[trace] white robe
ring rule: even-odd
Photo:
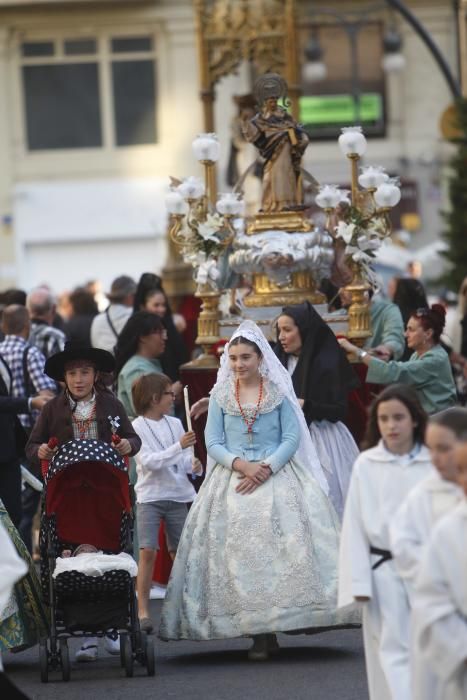
[[[458,485],[442,478],[437,472],[434,473],[414,487],[396,513],[390,528],[390,543],[396,569],[407,585],[411,606],[415,580],[419,570],[421,557],[428,542],[435,523],[442,517],[453,510],[463,499],[463,492]],[[411,648],[410,653],[413,700],[434,700],[437,695],[437,677],[432,671],[431,665],[425,663],[418,653],[411,634]]]
[[[443,479],[436,471],[414,487],[397,511],[390,527],[390,547],[398,573],[406,581],[411,592],[418,572],[423,549],[427,543],[434,525],[440,518],[453,510],[463,499],[463,491],[457,484]]]
[[[418,652],[438,677],[436,700],[465,700],[467,695],[467,502],[465,500],[437,523],[422,557],[419,574],[416,581],[413,602],[414,641]]]
[[[344,513],[341,541],[339,569],[339,606],[353,605],[355,596],[365,596],[370,598],[369,602],[363,604],[363,626],[365,653],[370,700],[410,700],[409,643],[409,601],[404,583],[397,573],[393,561],[387,561],[374,570],[372,567],[380,557],[370,554],[370,545],[386,550],[390,550],[389,525],[400,504],[415,485],[434,471],[428,451],[423,445],[415,454],[399,456],[388,452],[381,441],[377,446],[362,453],[357,459],[354,465]]]

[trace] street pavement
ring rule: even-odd
[[[32,700],[95,700],[107,697],[118,700],[290,700],[368,700],[361,631],[353,629],[328,632],[310,636],[277,635],[281,648],[268,662],[248,662],[246,653],[251,641],[246,639],[206,642],[162,642],[156,638],[156,677],[148,677],[144,668],[136,665],[134,678],[126,678],[119,664],[119,657],[110,657],[101,647],[98,661],[86,664],[72,663],[70,683],[63,683],[60,673],[52,673],[48,684],[40,683],[37,647],[16,655],[4,654],[5,669],[12,681]],[[151,601],[153,620],[158,620],[162,601]],[[74,639],[70,644],[71,659],[80,642]]]

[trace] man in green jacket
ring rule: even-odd
[[[397,305],[377,295],[372,298],[370,305],[370,311],[372,335],[364,346],[366,350],[373,349],[375,354],[378,358],[386,361],[393,360],[399,360],[402,356],[405,348],[404,325],[400,311]]]

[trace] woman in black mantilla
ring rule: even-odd
[[[338,514],[341,519],[353,464],[359,453],[358,447],[349,431],[343,423],[347,413],[348,393],[358,385],[358,380],[331,330],[309,302],[284,308],[277,322],[278,343],[275,350],[276,354],[291,375],[296,394],[300,402],[330,488],[330,497]]]

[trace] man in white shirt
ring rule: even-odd
[[[126,322],[132,313],[136,284],[134,280],[130,277],[124,275],[115,279],[112,283],[110,292],[107,296],[110,302],[106,310],[96,316],[93,320],[91,327],[91,343],[93,347],[103,349],[113,353],[118,337]]]
[[[30,292],[27,297],[26,306],[29,312],[31,323],[29,339],[29,343],[38,347],[46,359],[63,350],[66,338],[65,334],[60,330],[52,325],[56,312],[56,305],[54,297],[50,291],[44,287],[38,287]]]

